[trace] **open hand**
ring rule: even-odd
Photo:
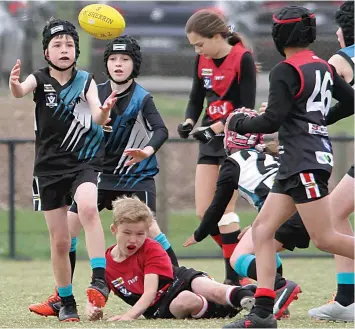
[[[117,93],[117,91],[113,91],[108,98],[107,98],[102,106],[100,106],[100,108],[103,112],[107,112],[106,113],[110,111],[116,102],[117,100],[117,98],[115,97]]]
[[[103,315],[103,312],[101,308],[97,307],[92,304],[88,302],[86,305],[85,309],[85,313],[90,321],[96,321],[102,319]]]
[[[10,84],[13,86],[19,86],[20,84],[20,80],[19,82],[20,76],[21,66],[21,62],[18,58],[15,65],[12,69],[10,73]]]
[[[144,149],[134,148],[126,149],[123,154],[132,158],[124,164],[126,165],[124,166],[128,166],[138,163],[152,155],[154,153],[154,149],[151,147],[145,147]]]
[[[188,247],[192,245],[199,243],[195,240],[194,235],[193,235],[189,237],[183,245],[184,247]]]

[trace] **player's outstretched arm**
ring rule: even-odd
[[[9,79],[9,87],[12,94],[15,98],[21,98],[23,97],[29,93],[34,91],[37,86],[37,82],[33,74],[31,74],[26,78],[24,82],[21,83],[19,80],[20,79],[21,65],[21,61],[18,59],[14,67],[12,68]]]
[[[117,100],[116,96],[117,92],[113,91],[109,97],[105,101],[102,106],[98,96],[98,92],[96,83],[92,78],[86,97],[87,101],[91,111],[92,117],[94,122],[100,125],[105,125],[108,121],[112,107],[113,107]]]
[[[108,321],[128,321],[136,319],[142,315],[148,308],[155,298],[158,290],[159,276],[156,274],[151,273],[144,276],[144,292],[140,298],[137,302],[129,311],[124,314],[111,317]]]

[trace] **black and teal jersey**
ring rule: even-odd
[[[39,176],[63,174],[78,171],[89,166],[100,171],[101,167],[104,150],[103,127],[93,122],[89,106],[86,100],[86,93],[90,85],[93,76],[84,71],[74,69],[71,79],[63,86],[59,84],[57,80],[50,76],[48,66],[33,73],[38,84],[34,91],[35,113],[35,126],[36,144],[34,175]]]
[[[110,115],[112,132],[105,132],[105,153],[103,170],[99,180],[99,188],[107,190],[147,190],[148,186],[152,186],[153,177],[159,172],[157,160],[155,154],[144,160],[139,163],[128,166],[124,165],[130,158],[124,155],[124,151],[129,148],[143,148],[150,145],[156,152],[168,137],[168,131],[155,105],[151,95],[141,86],[134,81],[129,89],[118,95],[118,99]],[[98,86],[100,100],[103,102],[112,92],[110,80]]]

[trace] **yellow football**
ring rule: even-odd
[[[122,15],[114,8],[108,5],[102,4],[92,4],[83,8],[80,12],[78,18],[79,23],[82,28],[88,33],[94,37],[99,39],[106,40],[113,39],[121,35],[125,28],[125,21]]]

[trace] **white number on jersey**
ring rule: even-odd
[[[307,102],[306,107],[307,112],[317,111],[321,111],[324,117],[326,116],[330,108],[332,98],[332,94],[328,84],[333,85],[333,81],[330,72],[326,72],[322,81],[321,80],[321,72],[317,69],[315,73],[316,74],[315,85],[313,92]],[[315,101],[316,97],[320,94],[321,101]]]

